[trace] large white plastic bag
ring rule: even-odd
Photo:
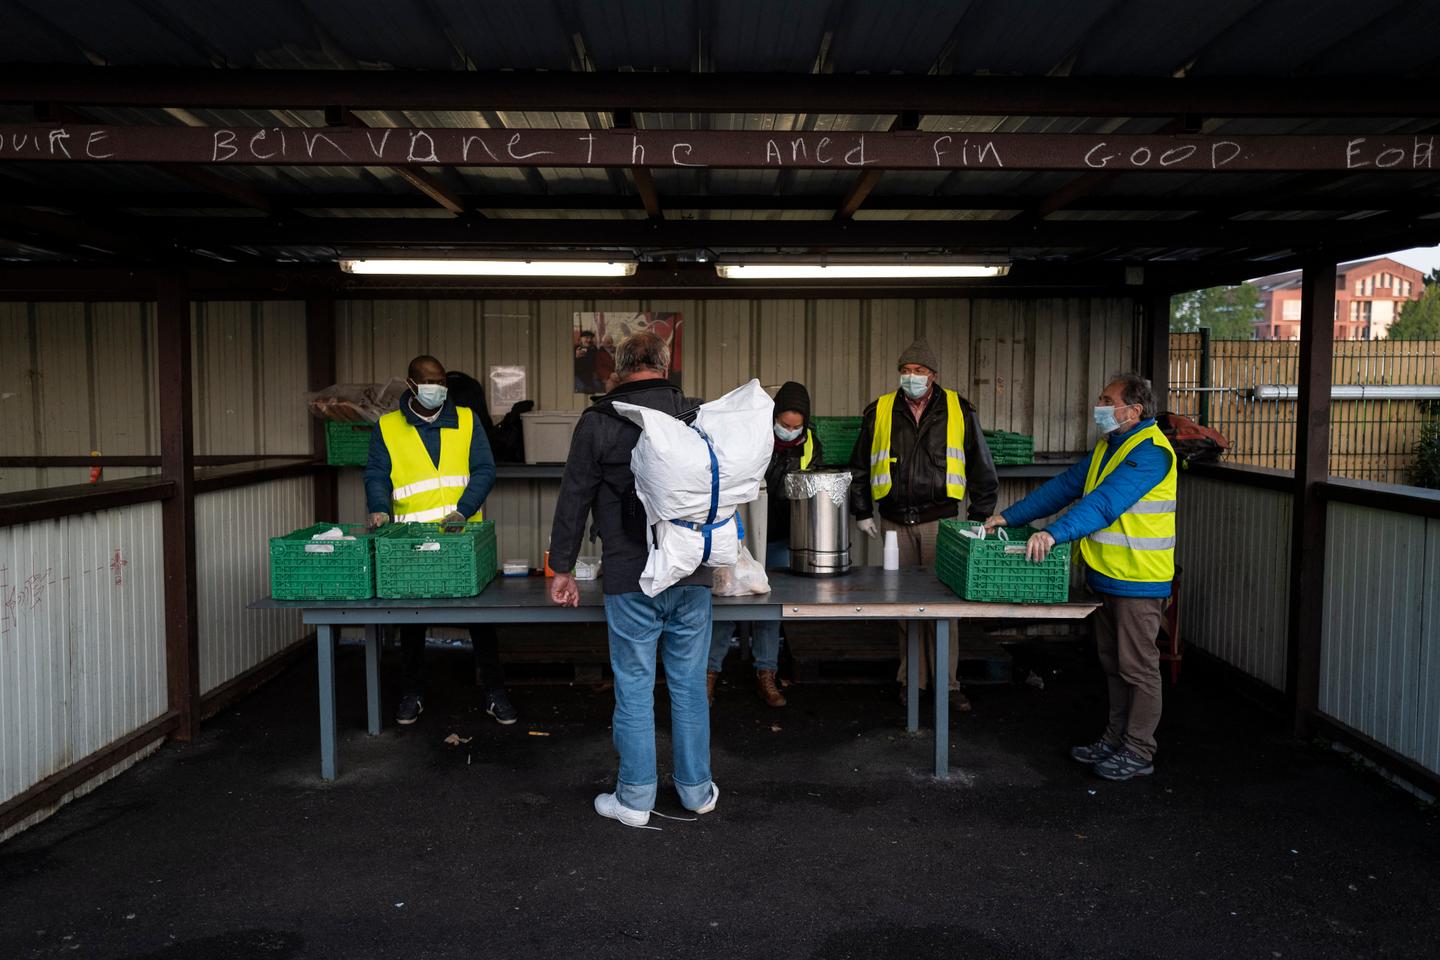
[[[768,578],[763,566],[751,555],[748,548],[742,545],[739,551],[739,556],[734,566],[717,568],[714,573],[713,594],[719,596],[740,596],[769,593],[770,588]]]
[[[643,592],[652,597],[695,571],[701,565],[705,542],[702,533],[673,524],[671,519],[700,524],[710,521],[712,490],[710,447],[694,428],[663,412],[617,401],[613,409],[641,427],[642,433],[632,455],[631,465],[638,497],[645,507],[653,535],[647,565],[639,580]],[[737,506],[755,500],[773,449],[773,402],[756,379],[716,400],[701,406],[694,422],[710,438],[719,468],[719,488],[713,521],[720,522],[732,516]],[[734,520],[711,532],[711,554],[706,565],[729,566],[738,559],[738,526]]]

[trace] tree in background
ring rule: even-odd
[[[1433,269],[1424,282],[1424,291],[1419,299],[1403,303],[1398,317],[1388,329],[1387,338],[1393,340],[1421,340],[1440,339],[1440,269]]]
[[[1256,323],[1260,318],[1259,289],[1252,284],[1247,283],[1236,286],[1214,287],[1193,291],[1173,297],[1171,305],[1171,332],[1194,332],[1203,327],[1209,327],[1212,340],[1253,340]]]

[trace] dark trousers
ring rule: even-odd
[[[498,639],[494,625],[488,624],[473,624],[468,627],[471,636],[477,682],[485,691],[504,688],[504,674],[498,651]],[[423,691],[423,664],[426,627],[422,625],[404,626],[401,631],[402,665],[401,696],[419,696]]]

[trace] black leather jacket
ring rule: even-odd
[[[946,495],[947,405],[940,384],[936,383],[918,425],[911,414],[907,399],[902,395],[895,401],[891,435],[892,475],[894,484],[888,496],[877,502],[872,500],[869,482],[869,463],[877,404],[872,402],[864,411],[862,426],[852,458],[851,512],[858,519],[870,518],[878,505],[880,516],[895,523],[910,525],[955,517],[959,512],[959,503]],[[982,520],[994,513],[999,486],[994,464],[973,406],[962,397],[960,403],[964,418],[968,519]]]

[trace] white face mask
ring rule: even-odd
[[[448,394],[448,386],[440,384],[426,384],[413,385],[416,398],[425,408],[434,409],[442,406]]]
[[[1094,406],[1093,411],[1093,418],[1096,425],[1102,432],[1108,434],[1121,429],[1122,425],[1118,419],[1117,410],[1122,408],[1114,406]]]
[[[900,375],[900,388],[910,399],[917,400],[925,394],[929,388],[929,377],[923,375],[904,374]]]
[[[777,438],[784,442],[790,442],[796,440],[801,434],[804,426],[795,428],[787,428],[777,421],[774,425],[774,432]]]

